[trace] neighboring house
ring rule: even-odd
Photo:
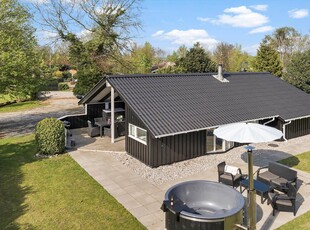
[[[125,146],[127,153],[152,167],[156,167],[196,157],[210,153],[224,152],[233,147],[234,143],[222,140],[213,135],[213,130],[220,125],[238,122],[255,122],[272,126],[282,130],[284,134],[284,140],[304,135],[310,134],[310,99],[309,95],[276,77],[268,73],[256,73],[243,72],[239,73],[224,73],[224,79],[221,74],[216,75],[209,73],[196,74],[150,75],[133,75],[111,76],[103,78],[79,103],[86,105],[86,111],[96,111],[96,116],[100,115],[103,108],[109,106],[112,86],[115,91],[115,98],[125,110],[126,130]],[[88,114],[88,119],[92,114]]]
[[[157,64],[153,66],[152,65],[151,72],[154,73],[158,73],[156,72],[160,69],[165,69],[170,67],[174,67],[176,64],[173,62],[162,62]]]

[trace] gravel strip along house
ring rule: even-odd
[[[222,74],[220,65],[218,73],[180,74],[163,75],[159,74],[137,75],[123,75],[103,77],[79,102],[85,106],[85,113],[82,118],[70,118],[75,128],[83,127],[87,125],[86,119],[102,116],[102,111],[109,109],[116,111],[123,108],[125,117],[125,148],[127,153],[151,167],[156,167],[204,155],[210,153],[219,153],[224,152],[234,147],[236,143],[224,141],[213,135],[213,130],[220,125],[238,122],[255,122],[275,127],[284,132],[284,140],[310,134],[310,101],[309,95],[269,73],[252,73],[248,72],[230,73]],[[112,125],[115,119],[112,115]],[[111,136],[112,143],[115,137]]]

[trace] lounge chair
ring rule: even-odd
[[[274,190],[268,193],[268,204],[272,204],[271,205],[273,208],[273,215],[275,215],[275,210],[293,212],[294,216],[296,215],[296,200],[297,190],[291,183],[287,183],[287,187],[288,189],[286,194],[284,194],[276,193]]]
[[[225,161],[217,165],[218,171],[218,181],[224,184],[232,186],[234,188],[239,186],[242,179],[242,174],[241,169],[233,166],[226,165]]]
[[[88,135],[91,137],[99,136],[100,134],[100,128],[98,126],[94,126],[91,121],[88,120],[87,122],[88,124]]]

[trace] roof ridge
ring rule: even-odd
[[[111,78],[117,77],[124,78],[131,78],[148,77],[172,77],[189,76],[205,76],[203,75],[211,76],[217,73],[180,73],[178,74],[137,74],[119,75],[111,75],[106,77]]]
[[[153,74],[147,73],[149,74],[133,74],[115,75],[108,75],[105,77],[109,78],[113,78],[115,77],[122,78],[133,78],[152,77],[174,77],[199,76],[212,76],[217,74],[217,72],[208,72],[206,73],[187,73],[169,74]],[[224,72],[223,75],[245,75],[264,74],[271,74],[268,72]]]

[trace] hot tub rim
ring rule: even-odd
[[[194,180],[190,181],[187,181],[179,183],[171,187],[167,190],[165,194],[165,198],[164,202],[169,201],[168,194],[175,188],[183,184],[186,184],[198,182],[209,183],[224,186],[232,191],[236,192],[241,195],[243,199],[239,199],[243,204],[241,209],[236,207],[232,209],[229,210],[229,215],[222,216],[220,215],[217,217],[207,217],[202,215],[198,215],[190,212],[182,211],[178,214],[170,205],[166,205],[166,208],[174,214],[186,219],[194,221],[205,222],[213,222],[224,221],[226,217],[227,218],[235,215],[243,209],[245,205],[245,201],[243,197],[239,192],[232,188],[228,186],[214,181],[202,180]]]

